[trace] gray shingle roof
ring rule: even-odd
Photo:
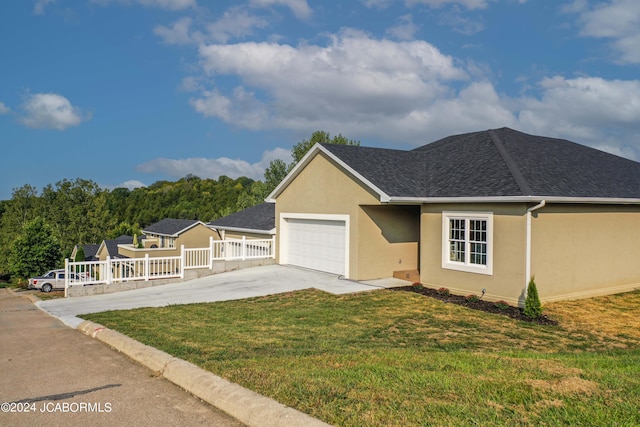
[[[133,236],[122,235],[114,239],[108,240],[104,240],[104,243],[107,249],[108,255],[112,258],[128,258],[119,255],[118,250],[118,245],[123,244],[133,244]]]
[[[322,146],[390,197],[440,198],[445,197],[499,197],[520,196],[640,199],[640,163],[565,140],[525,134],[508,128],[497,129],[451,136],[410,151],[326,144]]]
[[[145,228],[143,231],[145,233],[150,233],[158,235],[162,235],[176,237],[182,232],[185,231],[201,221],[196,220],[180,219],[176,219],[166,218]]]
[[[209,223],[208,226],[221,229],[230,229],[253,230],[263,232],[268,232],[275,228],[275,203],[263,203],[215,220]]]

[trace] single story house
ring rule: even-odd
[[[487,298],[522,305],[530,278],[534,276],[542,301],[588,297],[632,290],[640,286],[640,163],[564,140],[526,134],[507,128],[451,136],[409,151],[344,145],[316,144],[268,197],[268,202],[275,202],[277,262],[330,272],[356,281],[397,276],[416,277],[426,286],[435,288],[446,287],[453,293],[483,295]]]
[[[206,248],[210,246],[210,239],[219,240],[218,234],[204,223],[198,220],[178,219],[166,218],[149,226],[142,230],[143,234],[139,239],[140,247],[133,246],[133,241],[119,245],[118,252],[121,257],[134,258],[144,258],[147,254],[151,257],[163,257],[176,256],[180,255],[181,247],[190,248]]]
[[[79,250],[81,247],[84,254],[84,259],[81,261],[93,261],[98,260],[96,256],[99,248],[100,248],[100,244],[86,244],[82,245],[75,245],[70,257],[71,260],[75,260]]]
[[[108,257],[112,259],[121,258],[128,258],[119,253],[119,249],[120,245],[132,245],[134,240],[133,236],[126,235],[122,235],[114,239],[107,239],[102,241],[97,250],[95,256],[95,260],[100,261],[104,261]]]
[[[271,238],[276,234],[275,217],[275,203],[263,203],[215,220],[207,224],[211,228],[216,230],[221,240],[232,239],[241,239],[243,236],[250,239],[267,239]]]

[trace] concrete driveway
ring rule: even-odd
[[[231,300],[269,295],[305,289],[314,288],[334,294],[341,294],[368,291],[383,288],[406,285],[408,282],[395,279],[385,279],[363,282],[358,282],[341,279],[336,275],[281,265],[271,265],[245,269],[213,275],[185,282],[108,294],[41,301],[37,303],[40,308],[63,321],[67,325],[75,328],[83,321],[76,315],[113,310],[120,310],[144,307],[158,307],[174,304],[182,304]]]

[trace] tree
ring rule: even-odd
[[[12,275],[16,277],[25,279],[42,273],[48,270],[58,267],[62,259],[62,253],[60,245],[57,239],[53,234],[51,228],[42,217],[38,217],[26,223],[11,246],[9,256],[9,269]]]
[[[354,140],[350,140],[340,134],[331,138],[330,133],[322,130],[313,132],[310,138],[303,140],[292,147],[291,153],[293,160],[288,166],[283,160],[278,159],[271,161],[266,169],[264,174],[266,186],[267,195],[273,191],[277,186],[296,165],[316,143],[359,146],[361,142]]]
[[[9,273],[9,253],[11,245],[22,228],[28,221],[34,218],[39,210],[40,200],[38,196],[36,188],[30,185],[25,185],[21,187],[14,189],[12,193],[12,199],[4,203],[2,216],[0,219],[0,230],[3,230],[0,234],[0,272]]]
[[[77,248],[76,255],[74,261],[77,262],[81,262],[85,261],[85,253],[83,245],[78,245],[78,250]]]
[[[533,276],[528,285],[527,290],[527,294],[525,299],[525,303],[524,312],[525,316],[532,318],[539,318],[542,314],[542,308],[536,285]]]
[[[266,169],[264,174],[265,178],[265,182],[267,194],[271,193],[284,178],[292,168],[293,164],[287,166],[283,160],[279,159],[276,159],[271,161]]]
[[[359,146],[361,141],[350,140],[340,134],[331,138],[330,133],[323,131],[314,131],[310,139],[302,141],[292,147],[293,166],[298,163],[311,148],[317,143],[321,143],[341,145],[348,145]]]

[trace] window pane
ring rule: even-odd
[[[450,241],[450,261],[461,262],[465,262],[465,243],[457,241]]]
[[[487,247],[486,243],[471,243],[470,263],[480,265],[487,265]]]

